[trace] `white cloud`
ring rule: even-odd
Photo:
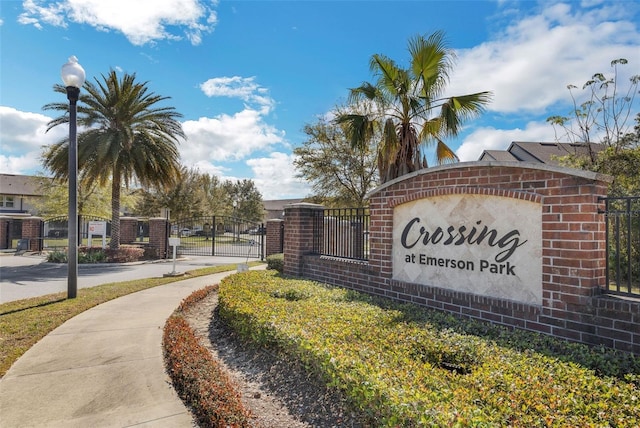
[[[34,170],[40,168],[40,156],[43,146],[59,141],[67,136],[68,128],[61,126],[57,127],[45,134],[46,127],[51,118],[41,114],[22,112],[10,107],[0,106],[0,170],[6,173],[22,173],[26,170]]]
[[[284,132],[264,122],[261,113],[255,110],[246,109],[233,115],[222,114],[213,118],[203,117],[195,121],[184,121],[183,128],[188,140],[180,145],[180,149],[183,160],[187,165],[196,164],[205,160],[213,162],[218,162],[242,159],[259,150],[265,150],[274,145],[284,142]]]
[[[310,194],[311,190],[309,185],[301,179],[295,178],[295,169],[293,165],[293,155],[279,152],[273,152],[268,157],[251,159],[246,162],[251,167],[254,173],[255,178],[253,180],[262,194],[263,198],[267,200],[296,198]]]
[[[484,150],[506,150],[513,141],[554,141],[553,129],[547,122],[529,122],[524,129],[517,128],[501,130],[489,127],[479,128],[467,136],[456,152],[461,161],[477,161]]]
[[[45,4],[45,6],[39,6],[44,2],[36,0],[25,0],[23,3],[24,12],[18,17],[18,22],[27,25],[33,25],[39,29],[43,28],[42,23],[55,26],[66,27],[66,23],[64,17],[68,10],[66,5],[62,2],[50,4]]]
[[[494,99],[487,109],[506,113],[517,112],[542,113],[550,106],[558,102],[569,102],[569,96],[565,86],[572,83],[579,87],[596,72],[610,72],[609,63],[614,59],[620,58],[637,59],[640,34],[632,22],[617,20],[621,18],[622,6],[612,5],[594,10],[574,12],[568,4],[551,4],[539,14],[516,21],[493,39],[474,48],[457,51],[458,58],[450,84],[451,91],[461,94],[487,90],[493,91]],[[627,67],[624,72],[631,73],[631,67]]]
[[[274,100],[268,96],[268,90],[255,82],[255,77],[244,78],[237,76],[231,77],[222,77],[212,78],[201,84],[200,88],[207,97],[221,97],[238,98],[245,102],[259,106],[262,114],[268,114],[273,108],[275,104]]]
[[[71,0],[53,2],[34,0],[24,0],[23,5],[25,11],[19,17],[19,23],[33,25],[41,30],[43,24],[66,27],[68,21],[92,26],[101,31],[120,31],[133,45],[141,45],[163,39],[175,40],[188,39],[194,46],[201,43],[203,34],[212,32],[217,22],[217,13],[207,6],[207,2],[192,0]],[[182,35],[171,32],[169,27],[181,27]],[[218,2],[209,2],[215,6]]]

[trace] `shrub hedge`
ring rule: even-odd
[[[342,391],[356,408],[366,413],[370,426],[383,427],[445,426],[528,427],[638,427],[640,420],[640,392],[637,384],[640,362],[636,356],[589,348],[538,335],[511,331],[476,322],[464,321],[414,305],[400,304],[305,280],[284,279],[273,271],[250,271],[225,278],[219,288],[220,317],[242,337],[264,346],[277,348],[302,362],[307,369],[321,376],[329,385]]]
[[[168,373],[172,380],[173,385],[181,399],[192,411],[200,426],[213,427],[234,427],[239,428],[250,427],[250,412],[243,406],[237,388],[221,366],[212,356],[210,352],[206,347],[202,346],[184,316],[185,311],[212,292],[217,290],[217,286],[211,286],[204,289],[197,291],[182,301],[181,305],[167,321],[164,328],[163,339],[164,358]]]
[[[82,264],[97,263],[122,263],[133,262],[148,259],[145,249],[134,246],[122,246],[114,251],[114,249],[97,247],[78,247],[78,263]],[[67,263],[67,252],[57,251],[48,252],[47,259],[48,262],[59,263]]]
[[[282,253],[277,253],[271,255],[266,258],[267,264],[267,269],[272,269],[277,271],[282,274],[284,267],[284,254]]]

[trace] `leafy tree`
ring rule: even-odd
[[[149,92],[148,82],[137,82],[135,74],[124,74],[121,80],[113,70],[106,76],[102,75],[102,81],[95,77],[95,84],[87,80],[79,99],[78,112],[78,126],[86,130],[78,133],[78,167],[81,183],[92,183],[96,181],[103,185],[112,179],[111,215],[112,221],[110,247],[114,249],[120,246],[120,209],[122,188],[136,182],[144,187],[153,185],[165,187],[173,185],[178,177],[180,168],[177,146],[180,138],[185,136],[178,118],[183,117],[171,107],[162,107],[158,104],[170,98]],[[67,138],[45,149],[43,157],[44,166],[53,172],[56,178],[68,178],[68,159],[69,143]],[[68,123],[67,103],[53,103],[43,106],[45,110],[62,111],[63,115],[49,122],[47,130]],[[66,88],[61,85],[54,85],[54,92],[66,94]]]
[[[150,216],[156,216],[165,207],[171,209],[171,217],[175,219],[181,219],[206,215],[214,215],[223,213],[230,200],[220,181],[217,177],[201,173],[195,169],[188,169],[182,166],[179,179],[170,189],[159,189],[153,188],[140,190],[141,197],[136,209],[137,215]]]
[[[140,198],[135,210],[136,214],[144,216],[157,216],[161,212],[162,208],[169,208],[173,219],[197,216],[201,214],[199,199],[195,191],[195,187],[199,179],[199,173],[194,170],[190,170],[183,166],[180,170],[179,177],[171,187],[152,187],[140,190]]]
[[[236,181],[227,180],[222,184],[229,198],[227,206],[227,210],[228,215],[234,215],[243,220],[255,222],[261,222],[264,217],[264,206],[261,194],[255,186],[255,184],[252,180],[245,179]],[[233,206],[234,201],[236,205],[235,210]]]
[[[213,215],[230,216],[236,214],[244,220],[253,221],[260,221],[263,217],[263,208],[262,197],[252,180],[241,180],[236,182],[229,180],[223,182],[217,177],[191,169],[182,167],[180,175],[180,179],[171,187],[167,189],[157,189],[153,188],[141,190],[141,197],[135,210],[138,215],[149,216],[156,216],[164,206],[170,209],[172,219],[184,219],[194,217]],[[237,203],[234,211],[233,201]]]
[[[637,110],[636,97],[640,82],[640,75],[630,76],[628,87],[621,87],[618,81],[619,67],[629,64],[625,58],[610,61],[613,73],[610,77],[598,72],[582,86],[583,94],[576,94],[576,85],[567,85],[573,106],[569,116],[552,116],[546,119],[555,129],[557,141],[563,140],[576,144],[584,144],[588,149],[588,156],[574,154],[565,156],[560,159],[564,165],[606,174],[613,176],[614,180],[609,189],[609,196],[619,196],[640,194],[640,126],[640,114]],[[592,150],[595,146],[589,143],[600,143],[602,150]],[[630,122],[635,117],[636,124],[634,129]]]
[[[369,142],[377,131],[381,136],[377,149],[378,165],[380,178],[384,182],[427,166],[427,161],[421,150],[422,145],[436,144],[436,158],[438,163],[454,162],[459,159],[445,143],[444,138],[458,134],[464,120],[474,117],[480,114],[493,95],[489,92],[482,92],[466,95],[443,98],[455,57],[454,52],[447,47],[443,32],[436,32],[427,37],[419,35],[409,39],[408,50],[410,55],[408,68],[402,68],[393,60],[383,55],[374,54],[370,61],[370,68],[376,79],[373,83],[365,82],[359,87],[350,90],[349,101],[369,100],[375,107],[372,114],[343,114],[336,119],[338,123],[347,125],[352,144],[356,147],[361,147]]]
[[[560,157],[561,164],[572,167],[611,175],[614,179],[609,188],[608,196],[619,196],[640,195],[640,142],[640,112],[635,116],[636,124],[634,130],[623,135],[615,146],[604,144],[604,149],[594,154],[593,160],[590,156],[570,155]]]
[[[218,177],[207,174],[202,174],[199,179],[196,185],[197,187],[198,197],[202,206],[202,210],[204,214],[217,213],[223,213],[229,207],[229,199],[222,181]]]
[[[34,178],[39,193],[44,196],[38,197],[30,198],[30,202],[37,210],[39,215],[45,217],[63,216],[68,214],[68,184],[61,180],[42,176],[38,176]],[[111,188],[110,183],[106,186],[98,186],[95,181],[92,185],[86,184],[78,186],[78,213],[82,216],[89,216],[108,217],[110,213]],[[122,196],[122,203],[129,205],[133,204],[134,198],[129,193]]]
[[[557,115],[547,118],[547,122],[552,124],[556,132],[556,140],[563,140],[575,143],[585,144],[589,149],[589,159],[591,163],[595,163],[597,154],[588,143],[598,142],[610,148],[615,155],[629,146],[629,140],[625,137],[630,134],[631,122],[634,114],[635,100],[640,80],[640,75],[631,75],[627,89],[620,88],[618,80],[619,67],[629,63],[626,59],[622,58],[611,61],[613,75],[608,77],[598,71],[582,86],[583,94],[576,95],[575,91],[577,87],[571,84],[567,86],[572,100],[572,110],[568,116],[561,116]]]
[[[369,143],[355,147],[351,143],[346,134],[346,126],[321,118],[314,124],[306,124],[303,130],[308,137],[301,147],[295,148],[293,152],[296,156],[294,163],[297,170],[297,176],[304,178],[311,183],[316,196],[322,199],[330,205],[361,207],[366,206],[365,195],[378,184],[378,174],[376,162],[376,154]],[[358,113],[348,106],[336,108],[337,114],[342,115]]]

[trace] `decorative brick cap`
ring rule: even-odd
[[[284,206],[285,209],[300,208],[313,209],[322,210],[326,207],[318,204],[301,202],[301,203],[288,204]]]
[[[475,161],[471,162],[462,162],[451,164],[436,166],[418,170],[389,181],[368,192],[365,196],[367,199],[378,193],[388,187],[406,180],[422,175],[430,174],[442,171],[449,171],[459,169],[486,167],[500,167],[537,170],[555,172],[595,181],[601,181],[607,183],[613,182],[613,177],[608,175],[589,171],[579,170],[574,168],[562,167],[541,163],[534,162],[512,161]]]

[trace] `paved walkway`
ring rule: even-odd
[[[184,280],[134,293],[99,305],[71,319],[53,331],[26,352],[11,368],[0,381],[0,428],[25,427],[129,427],[133,426],[156,427],[195,427],[190,413],[176,394],[165,371],[161,344],[164,324],[181,300],[196,290],[215,283],[235,271]]]

